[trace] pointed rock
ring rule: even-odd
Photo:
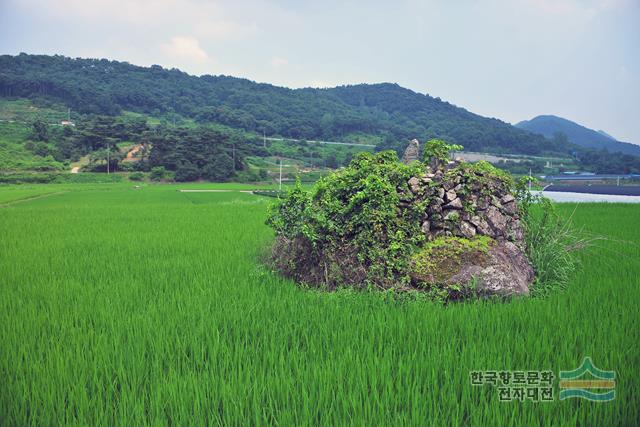
[[[456,198],[444,206],[445,208],[454,209],[462,209],[463,206],[460,198]]]
[[[417,139],[411,140],[404,153],[402,157],[402,163],[408,164],[414,161],[419,159],[419,143]]]

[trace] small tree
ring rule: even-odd
[[[220,153],[211,163],[207,164],[203,170],[203,177],[210,181],[222,182],[227,180],[234,175],[234,165],[233,160],[227,153]]]
[[[32,130],[29,138],[35,141],[42,141],[47,142],[49,139],[49,133],[47,124],[38,117],[32,124]]]

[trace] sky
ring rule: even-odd
[[[556,114],[594,129],[602,129],[623,141],[640,144],[640,0],[442,0],[352,1],[234,0],[0,0],[0,54],[36,53],[121,60],[138,65],[159,65],[178,68],[192,74],[225,74],[288,87],[328,87],[345,84],[393,82],[413,90],[435,96],[476,113],[514,123],[543,114]]]

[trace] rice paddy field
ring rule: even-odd
[[[640,418],[640,337],[638,317],[640,298],[640,205],[594,204],[561,205],[560,209],[586,230],[609,238],[581,253],[582,264],[567,290],[543,299],[519,299],[508,303],[482,302],[442,306],[424,301],[402,301],[388,293],[343,291],[328,293],[304,289],[270,272],[259,264],[260,254],[274,236],[264,222],[271,199],[239,192],[179,193],[176,185],[149,185],[136,189],[130,184],[0,187],[0,425],[201,425],[577,425],[586,426],[637,425]],[[615,401],[599,403],[579,399],[559,400],[556,377],[553,402],[500,401],[496,387],[470,385],[470,371],[537,370],[574,370],[587,355],[599,369],[616,371]]]

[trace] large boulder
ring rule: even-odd
[[[487,237],[472,239],[465,239],[453,237],[445,237],[432,242],[412,258],[411,276],[415,285],[421,288],[436,288],[449,291],[450,297],[458,295],[462,297],[474,296],[513,296],[528,295],[530,285],[534,278],[534,270],[524,253],[514,243],[507,241],[498,241]]]

